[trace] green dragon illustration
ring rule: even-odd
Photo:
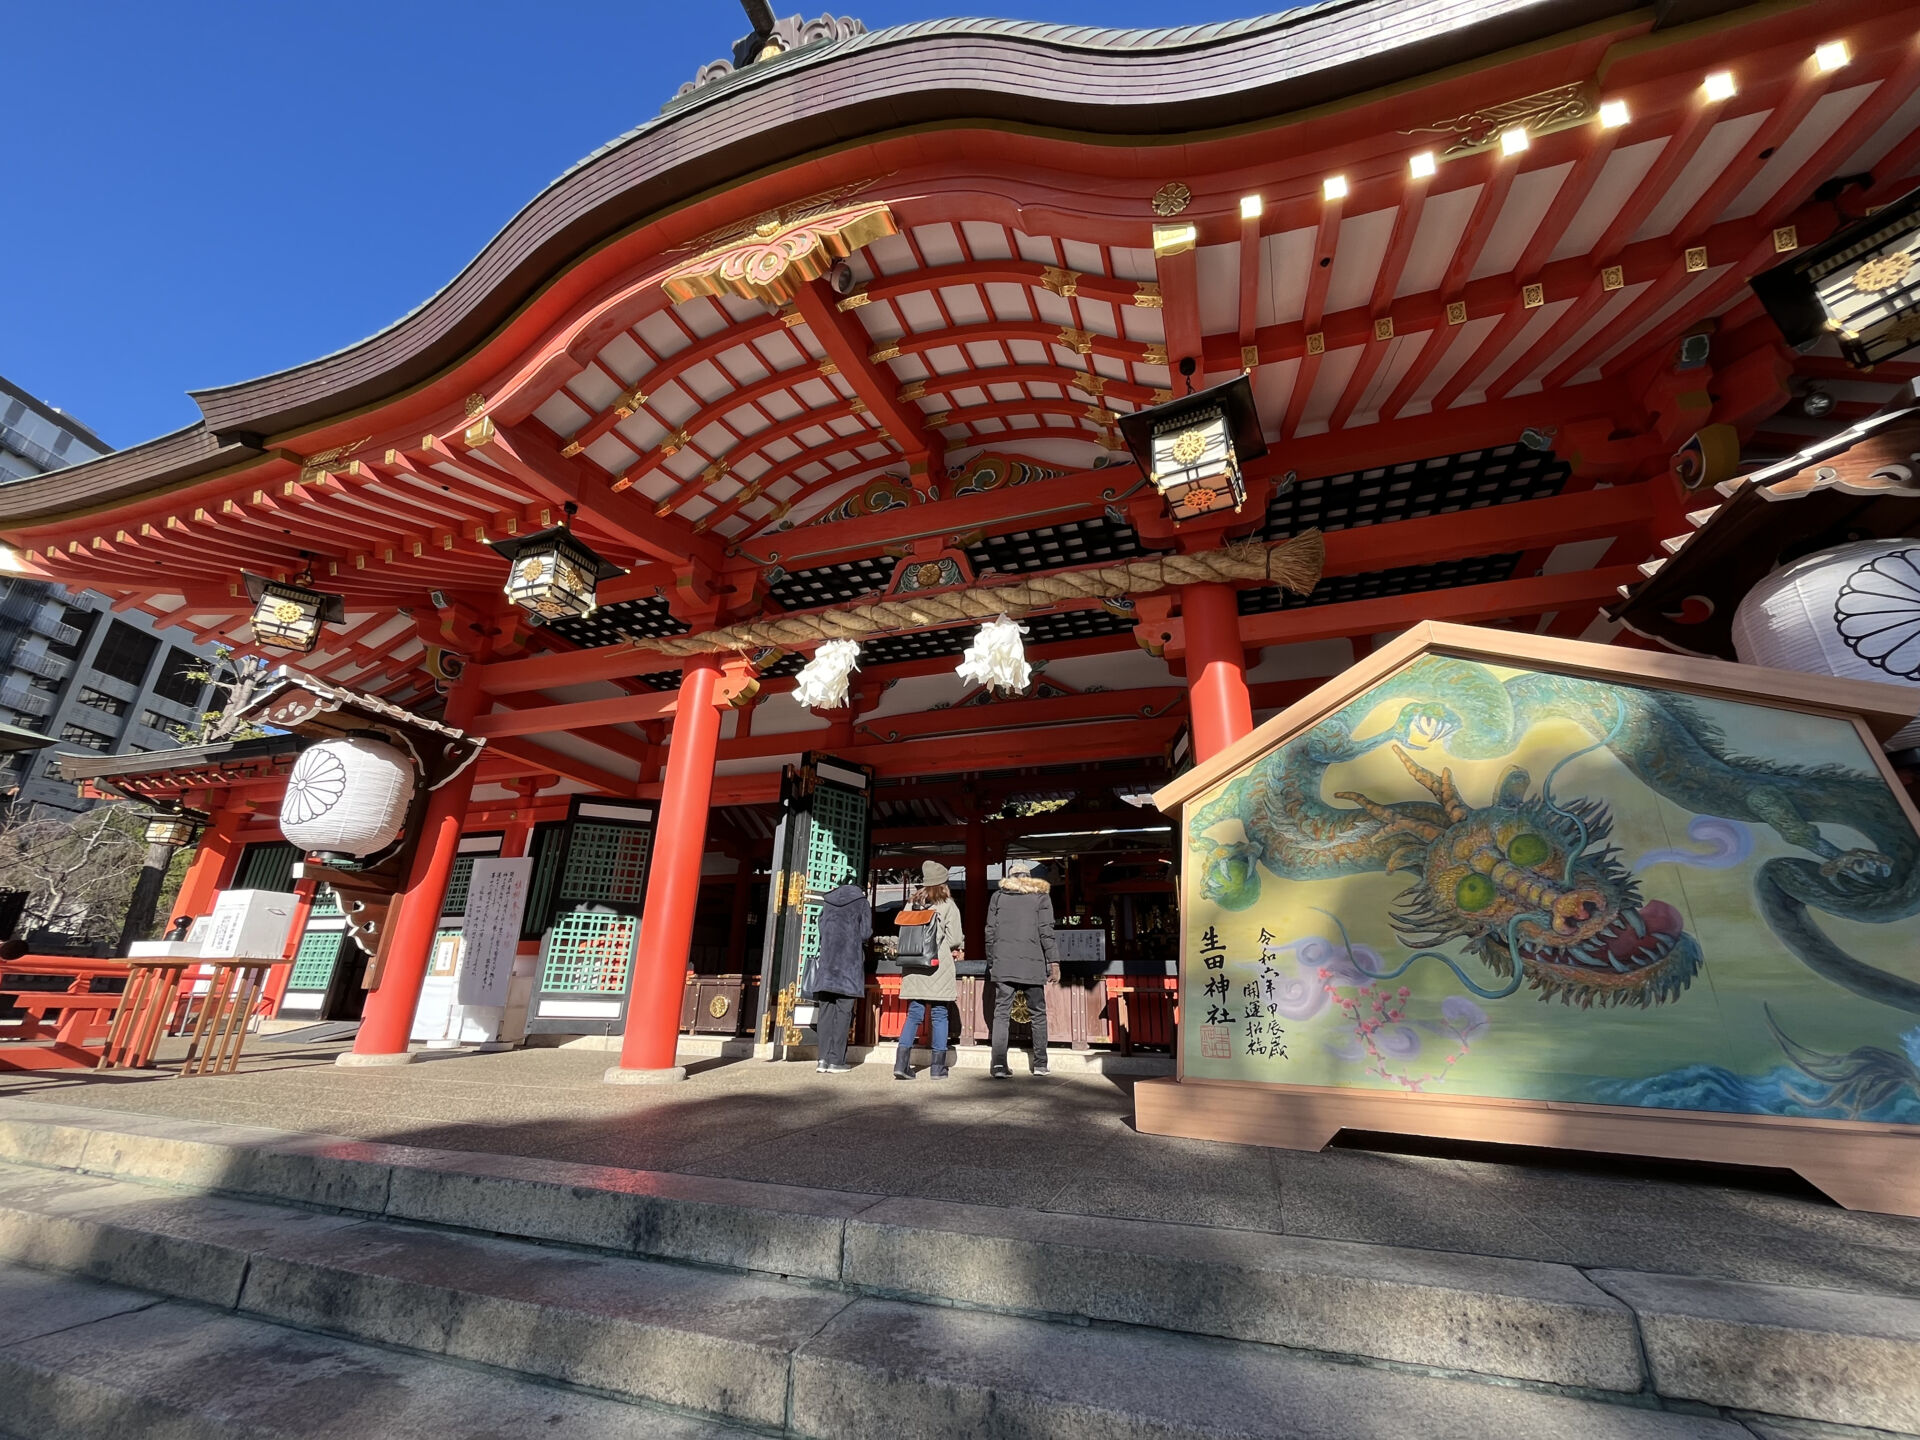
[[[1671,903],[1647,899],[1606,839],[1611,819],[1599,801],[1554,799],[1550,773],[1535,794],[1526,770],[1507,768],[1487,806],[1475,806],[1459,793],[1449,769],[1434,773],[1414,753],[1439,748],[1460,759],[1494,759],[1511,753],[1534,724],[1554,718],[1570,720],[1591,734],[1594,743],[1559,762],[1604,747],[1649,788],[1688,811],[1766,826],[1807,855],[1769,859],[1754,874],[1755,905],[1780,943],[1815,972],[1866,998],[1920,1013],[1920,984],[1855,959],[1820,928],[1810,910],[1862,923],[1888,923],[1920,912],[1920,839],[1879,775],[1838,766],[1799,767],[1737,755],[1719,729],[1683,696],[1533,671],[1502,680],[1483,664],[1427,655],[1238,776],[1194,815],[1188,830],[1204,898],[1240,910],[1259,898],[1262,869],[1284,880],[1399,871],[1414,876],[1391,920],[1403,941],[1423,956],[1446,962],[1476,993],[1498,999],[1526,985],[1570,1005],[1654,1004],[1678,997],[1698,970],[1702,952]],[[1433,799],[1385,804],[1350,791],[1324,797],[1326,770],[1387,745]],[[1433,947],[1457,943],[1508,983],[1500,990],[1484,989]],[[1369,714],[1404,699],[1393,723],[1365,737],[1356,733]],[[1871,848],[1841,848],[1820,826],[1846,826],[1867,838]],[[1245,839],[1218,838],[1209,832],[1238,820]]]

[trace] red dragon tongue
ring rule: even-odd
[[[1683,932],[1684,922],[1679,912],[1667,902],[1654,900],[1639,908],[1638,917],[1646,927],[1647,935],[1643,938],[1628,922],[1618,922],[1606,941],[1608,953],[1617,960],[1627,960],[1649,947],[1655,937],[1674,937]]]
[[[1676,936],[1684,932],[1685,926],[1684,918],[1674,906],[1662,900],[1652,900],[1640,907],[1640,915],[1650,932]]]

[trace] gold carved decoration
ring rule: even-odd
[[[1450,325],[1456,325],[1465,323],[1467,319],[1467,308],[1465,302],[1461,301],[1449,302],[1447,309],[1447,320]]]
[[[1164,298],[1158,282],[1143,282],[1137,288],[1132,301],[1133,307],[1147,309],[1164,309]]]
[[[1105,376],[1092,373],[1084,373],[1068,383],[1071,387],[1093,396],[1098,397],[1103,395],[1108,382]]]
[[[1169,364],[1168,352],[1164,346],[1149,345],[1144,348],[1140,358],[1141,364],[1165,366]]]
[[[837,309],[842,312],[846,312],[861,308],[870,303],[872,297],[868,294],[866,285],[863,283],[857,286],[838,302]]]
[[[702,472],[702,484],[712,484],[729,473],[730,464],[728,460],[721,458],[710,463]]]
[[[1325,339],[1324,332],[1316,331],[1306,335],[1306,354],[1310,356],[1316,356],[1324,354],[1325,348]]]
[[[1523,308],[1538,308],[1544,304],[1544,289],[1543,284],[1537,283],[1523,285],[1522,296]]]
[[[1183,466],[1189,466],[1197,462],[1205,453],[1207,446],[1207,436],[1200,428],[1193,428],[1182,432],[1173,442],[1171,453],[1175,462]]]
[[[1155,405],[1167,403],[1174,397],[1171,388],[1158,388],[1151,391],[1148,402]]]
[[[1791,224],[1773,228],[1772,234],[1773,245],[1776,253],[1789,253],[1799,248],[1799,243],[1796,226]]]
[[[644,405],[650,397],[637,385],[617,397],[612,407],[612,413],[619,419],[628,418]]]
[[[465,403],[465,413],[470,420],[478,417],[484,412],[487,403],[485,395],[476,392],[467,397]]]
[[[1689,247],[1685,253],[1684,261],[1686,273],[1697,273],[1708,269],[1708,254],[1705,246]]]
[[[1111,426],[1117,424],[1118,414],[1113,410],[1098,406],[1089,406],[1084,413],[1084,418],[1098,425],[1105,426]]]
[[[1373,321],[1373,336],[1376,341],[1386,341],[1394,338],[1394,323],[1391,317],[1384,317]]]
[[[869,352],[868,359],[874,363],[881,363],[898,358],[901,353],[901,348],[899,343],[895,341],[891,341],[876,346]]]
[[[817,373],[823,377],[831,376],[840,373],[837,363],[829,359],[820,361],[817,366]]]
[[[938,430],[951,423],[951,412],[944,409],[926,414],[923,423],[925,428],[929,430]]]
[[[1079,355],[1084,356],[1090,353],[1093,347],[1093,339],[1090,333],[1084,330],[1061,326],[1057,335],[1057,343]]]
[[[1878,294],[1902,285],[1913,266],[1913,257],[1909,252],[1897,251],[1881,255],[1866,261],[1857,268],[1852,277],[1852,282],[1857,291],[1867,294]]]
[[[658,454],[662,457],[669,457],[676,454],[690,442],[690,436],[687,430],[683,427],[674,431],[663,439],[658,449]]]
[[[1250,344],[1241,346],[1240,355],[1243,371],[1250,372],[1257,367],[1260,362],[1259,350],[1257,344]]]
[[[915,380],[904,385],[898,390],[897,398],[900,402],[905,403],[915,401],[923,397],[926,393],[926,388],[924,380]]]
[[[868,413],[868,406],[863,399],[856,397],[849,402],[849,410],[851,414],[860,415]]]
[[[319,452],[302,460],[299,479],[302,484],[314,483],[344,467],[343,463],[352,452],[367,444],[371,437],[367,436],[359,440]]]
[[[713,1019],[722,1019],[729,1013],[731,1006],[727,997],[723,994],[716,994],[711,997],[708,1006],[708,1012]]]
[[[1151,206],[1155,213],[1164,217],[1172,217],[1181,213],[1191,204],[1192,196],[1190,189],[1181,182],[1173,181],[1161,186],[1152,197]]]
[[[1041,283],[1043,288],[1063,298],[1071,298],[1077,295],[1077,282],[1080,277],[1077,271],[1049,265],[1042,268]]]
[[[1456,137],[1442,152],[1443,158],[1455,158],[1497,146],[1503,133],[1519,126],[1535,137],[1580,125],[1596,113],[1596,88],[1592,81],[1577,81],[1402,132],[1406,134],[1450,134]]]
[[[571,441],[561,449],[562,456],[570,458],[579,455],[582,451],[583,447],[580,441]]]
[[[834,264],[879,239],[899,232],[888,204],[878,201],[848,203],[875,182],[866,180],[781,206],[711,232],[682,248],[698,252],[696,258],[669,274],[662,282],[663,291],[675,304],[699,297],[732,294],[777,305],[791,301],[801,285],[825,276]]]
[[[1615,291],[1624,287],[1624,268],[1620,265],[1611,265],[1603,268],[1601,275],[1603,291]]]

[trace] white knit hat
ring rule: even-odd
[[[1010,876],[1023,876],[1030,875],[1034,869],[1034,863],[1029,860],[1010,860],[1005,867],[1005,873]]]
[[[933,860],[923,861],[922,872],[922,884],[929,886],[948,883],[950,873],[949,868]]]

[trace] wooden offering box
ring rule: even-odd
[[[1920,1215],[1920,818],[1881,749],[1920,707],[1915,690],[1441,624],[1422,624],[1158,793],[1157,804],[1182,818],[1181,1011],[1178,1077],[1136,1087],[1136,1122],[1146,1132],[1316,1150],[1347,1129],[1794,1169],[1845,1206]]]

